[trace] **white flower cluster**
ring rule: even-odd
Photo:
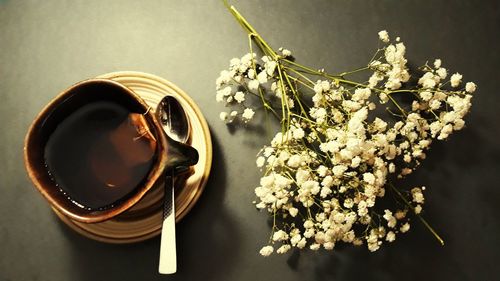
[[[256,205],[258,209],[265,209],[274,214],[280,214],[285,218],[289,216],[295,217],[300,213],[302,218],[308,218],[301,227],[292,224],[286,235],[272,241],[282,243],[279,252],[285,251],[282,246],[303,248],[307,245],[314,250],[321,248],[331,249],[340,241],[359,245],[366,243],[369,250],[374,251],[378,249],[384,240],[390,242],[395,240],[396,234],[406,232],[409,228],[405,209],[385,210],[384,220],[380,221],[374,213],[377,198],[385,195],[385,186],[389,174],[396,172],[395,164],[397,159],[407,155],[421,159],[428,144],[398,141],[408,135],[420,137],[418,121],[413,114],[409,119],[416,124],[405,126],[400,122],[391,127],[379,117],[369,121],[368,115],[375,105],[369,100],[372,91],[368,88],[358,88],[349,94],[345,88],[337,87],[327,81],[317,81],[315,88],[314,105],[310,110],[311,121],[299,123],[293,118],[294,123],[285,134],[278,133],[271,142],[271,146],[264,148],[257,159],[257,165],[267,171],[255,193],[259,200]],[[417,204],[423,204],[423,195],[415,190],[413,194]],[[371,228],[369,233],[357,232],[356,229],[365,229]],[[269,244],[261,254],[269,254]],[[374,224],[379,227],[370,228]]]
[[[255,53],[246,53],[243,57],[231,59],[229,69],[221,71],[219,76],[216,81],[216,101],[225,104],[225,106],[230,108],[239,107],[241,110],[232,110],[228,112],[221,112],[219,118],[226,123],[230,123],[238,118],[245,123],[251,120],[254,116],[255,111],[251,108],[246,106],[246,102],[249,95],[259,97],[269,106],[276,99],[280,100],[287,91],[283,91],[281,86],[277,82],[276,75],[278,62],[267,56],[262,56],[259,61]],[[291,52],[286,49],[280,48],[281,58],[286,58],[291,56]],[[289,96],[286,99],[290,108],[293,108],[293,101]],[[273,96],[269,97],[263,93],[268,90],[273,91]]]
[[[265,109],[270,109],[270,99],[277,98],[281,102],[280,107],[287,117],[281,124],[287,124],[257,156],[256,165],[265,172],[254,192],[257,197],[256,208],[268,211],[275,219],[271,243],[261,249],[260,254],[267,256],[274,252],[285,253],[292,248],[333,249],[337,243],[342,242],[358,245],[366,244],[370,251],[377,251],[383,242],[393,242],[399,234],[407,232],[410,228],[408,212],[420,214],[425,200],[423,193],[425,187],[415,187],[410,190],[403,190],[392,185],[391,179],[401,178],[411,173],[426,156],[426,152],[434,139],[444,140],[454,131],[462,129],[465,123],[463,118],[470,110],[472,94],[476,89],[476,85],[470,81],[461,89],[463,75],[456,73],[446,80],[448,71],[442,66],[441,60],[435,60],[433,67],[425,65],[417,85],[412,89],[403,88],[410,79],[410,73],[405,56],[406,49],[402,41],[392,45],[387,31],[381,31],[378,38],[387,45],[379,51],[381,55],[369,63],[367,68],[373,72],[366,84],[348,81],[342,76],[330,76],[321,71],[316,74],[322,78],[316,82],[303,76],[286,76],[287,83],[283,82],[282,65],[288,61],[273,60],[266,55],[258,62],[255,55],[247,54],[243,58],[231,60],[230,69],[222,72],[217,81],[217,101],[232,105],[242,104],[248,94],[256,95],[263,103]],[[377,204],[388,191],[393,192],[407,203],[402,207],[387,208]],[[290,79],[309,85],[311,102],[307,108],[296,95],[300,89],[294,88]],[[386,104],[390,107],[388,116],[375,116],[376,104]],[[229,123],[240,114],[235,111],[221,114],[221,119]],[[396,95],[406,95],[414,100],[405,106],[397,102]],[[240,117],[245,121],[250,120],[255,113],[246,107]],[[291,52],[282,50],[283,57],[289,56]],[[286,67],[292,67],[298,64],[290,64]]]
[[[384,88],[387,90],[396,90],[401,88],[402,84],[408,81],[410,77],[410,75],[406,66],[407,61],[405,57],[406,48],[404,43],[400,42],[395,44],[390,44],[385,47],[383,56],[380,58],[384,60],[374,60],[368,65],[374,72],[369,79],[368,84],[370,88],[376,87],[385,78]],[[386,37],[381,36],[381,40],[384,42],[390,42],[386,31],[385,30]],[[387,99],[383,97],[382,101],[387,101]]]

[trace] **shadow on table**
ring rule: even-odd
[[[226,184],[226,177],[224,157],[218,140],[213,135],[213,160],[211,174],[206,187],[197,204],[191,211],[177,226],[177,246],[178,270],[175,275],[166,276],[158,274],[158,262],[160,241],[159,237],[135,244],[117,245],[101,243],[88,239],[77,234],[61,222],[60,225],[71,245],[74,253],[74,280],[162,280],[166,279],[175,280],[222,280],[231,268],[239,251],[239,243],[240,235],[233,219],[223,206]]]

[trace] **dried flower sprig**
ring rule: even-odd
[[[264,173],[256,190],[256,208],[268,211],[274,221],[269,242],[259,252],[266,257],[274,252],[285,253],[293,247],[317,250],[322,247],[331,250],[339,242],[361,245],[365,243],[370,251],[375,251],[385,242],[393,242],[397,236],[410,230],[410,213],[415,214],[443,245],[443,240],[421,216],[425,187],[414,187],[409,190],[395,186],[393,182],[413,172],[425,157],[433,139],[446,140],[451,133],[464,127],[464,117],[470,110],[472,94],[476,89],[474,82],[462,83],[462,75],[455,73],[447,80],[448,72],[437,58],[431,66],[426,64],[420,68],[421,74],[415,86],[407,85],[411,76],[405,56],[406,48],[399,37],[392,41],[385,30],[378,33],[383,46],[377,50],[366,66],[335,75],[296,63],[288,49],[274,50],[233,6],[226,6],[248,34],[250,53],[230,61],[229,69],[222,71],[216,81],[217,100],[233,110],[220,113],[220,118],[227,123],[238,121],[249,122],[256,112],[246,103],[251,99],[258,99],[265,110],[276,116],[281,121],[281,130],[257,155],[256,164]],[[360,82],[349,79],[350,74],[368,71],[370,79]],[[387,207],[381,203],[387,191],[394,193],[394,202]],[[386,106],[387,115],[374,114],[379,104]],[[413,100],[408,104],[398,102],[397,94]],[[253,42],[264,55],[259,58],[253,50]]]

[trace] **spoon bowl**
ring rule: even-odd
[[[187,143],[189,139],[191,132],[191,127],[189,123],[189,120],[181,104],[175,97],[171,96],[165,96],[159,103],[155,113],[158,120],[159,120],[168,136],[174,140],[181,143]]]

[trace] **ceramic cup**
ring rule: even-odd
[[[106,79],[90,79],[78,83],[65,90],[56,97],[40,112],[31,125],[25,138],[24,151],[24,161],[28,175],[37,189],[51,205],[63,214],[74,220],[87,223],[93,223],[105,221],[122,213],[138,202],[163,176],[165,172],[178,166],[187,166],[194,165],[198,159],[198,155],[195,149],[187,145],[176,142],[165,134],[160,123],[155,117],[152,111],[138,95],[128,88],[117,82]],[[104,210],[91,210],[79,206],[64,194],[50,175],[45,162],[44,152],[48,139],[62,121],[77,109],[87,104],[99,101],[110,101],[120,104],[132,112],[142,113],[156,141],[153,164],[142,184],[134,189],[133,193]]]

